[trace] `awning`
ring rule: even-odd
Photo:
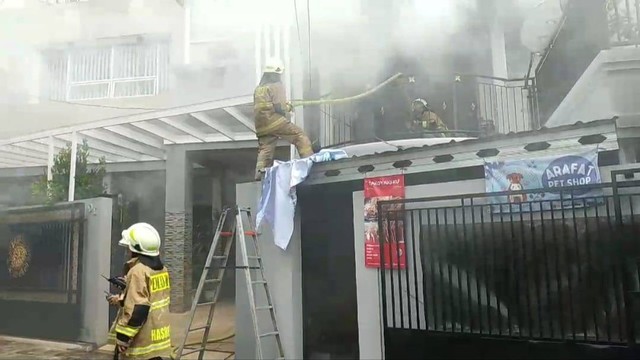
[[[251,105],[253,101],[252,96],[242,96],[165,109],[152,111],[79,124],[8,139],[0,140],[0,168],[10,168],[40,166],[48,166],[53,159],[53,155],[70,144],[75,136],[78,143],[86,140],[90,148],[90,162],[97,162],[103,157],[108,163],[166,160],[165,145],[243,141],[256,139]]]

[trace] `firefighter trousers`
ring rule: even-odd
[[[272,166],[277,143],[278,139],[283,139],[295,146],[299,154],[303,158],[313,155],[312,145],[309,139],[301,128],[290,122],[284,122],[284,123],[272,129],[265,133],[258,134],[258,152],[256,168],[256,180],[260,180],[262,176],[262,172],[267,168]]]

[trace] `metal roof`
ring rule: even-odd
[[[589,146],[597,146],[602,150],[618,150],[618,136],[615,118],[552,128],[516,133],[512,133],[477,139],[460,139],[444,138],[450,142],[427,143],[421,147],[415,147],[399,149],[391,147],[389,142],[377,142],[369,145],[366,154],[351,154],[350,158],[315,165],[306,181],[302,185],[311,185],[358,180],[368,177],[392,175],[401,172],[407,174],[483,165],[485,160],[496,158],[525,158],[546,156],[571,152]],[[538,149],[528,148],[533,144],[548,144]],[[486,150],[498,150],[497,156]]]
[[[0,140],[0,168],[12,168],[38,166],[47,166],[52,159],[52,154],[71,144],[74,133],[79,143],[86,140],[90,148],[90,162],[98,162],[101,157],[108,163],[166,160],[165,145],[243,141],[255,139],[255,131],[251,108],[252,96],[242,96],[165,109],[157,110],[79,124],[12,138]]]

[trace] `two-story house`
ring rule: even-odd
[[[430,2],[415,1],[391,2],[382,0],[304,2],[300,1],[110,0],[65,1],[5,0],[0,6],[0,41],[10,50],[0,55],[0,67],[3,71],[0,144],[0,201],[13,206],[28,203],[30,182],[46,171],[55,151],[76,141],[87,140],[94,160],[106,158],[109,190],[139,201],[137,216],[164,230],[166,260],[175,276],[172,306],[181,311],[192,301],[192,235],[194,211],[212,211],[236,202],[235,183],[252,180],[256,146],[250,98],[265,58],[279,56],[285,61],[290,99],[350,96],[367,90],[399,71],[414,79],[410,84],[389,88],[362,102],[298,109],[294,118],[319,145],[406,138],[405,124],[410,101],[424,97],[457,137],[481,137],[521,132],[618,116],[618,127],[636,127],[639,109],[633,100],[637,34],[635,8],[620,0],[548,1],[513,0]],[[637,136],[631,131],[618,134],[621,160],[636,162]],[[289,157],[288,147],[283,147],[281,157]],[[599,36],[583,36],[585,28]],[[580,48],[579,61],[571,60]],[[364,176],[351,169],[353,176]]]

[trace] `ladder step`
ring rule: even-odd
[[[204,325],[206,326],[196,327],[198,328],[192,328],[188,330],[191,332],[193,332],[209,328],[210,326],[208,325]]]
[[[244,231],[244,234],[250,236],[256,236],[258,235],[256,231]],[[233,235],[233,233],[231,232],[220,232],[220,236],[223,236],[228,237]]]
[[[183,351],[182,356],[184,356],[198,352],[200,352],[206,350],[206,348],[200,347],[202,348],[194,349],[190,349],[190,351],[184,352]]]
[[[205,279],[204,283],[207,284],[214,283],[218,283],[222,280],[218,278],[216,279]]]
[[[216,259],[221,260],[227,259],[227,256],[213,256],[212,259]]]
[[[212,302],[198,303],[197,306],[201,307],[206,306],[210,306],[216,304],[216,302],[214,301],[210,301]]]
[[[261,280],[257,280],[259,281],[252,281],[252,284],[267,284],[267,281]]]
[[[273,309],[273,306],[259,306],[255,308],[257,309],[255,310],[269,310]]]
[[[259,335],[260,338],[271,336],[278,336],[279,334],[279,332],[277,331],[273,331],[275,332],[270,332]]]
[[[248,259],[257,260],[261,260],[261,257],[257,256],[248,256]]]

